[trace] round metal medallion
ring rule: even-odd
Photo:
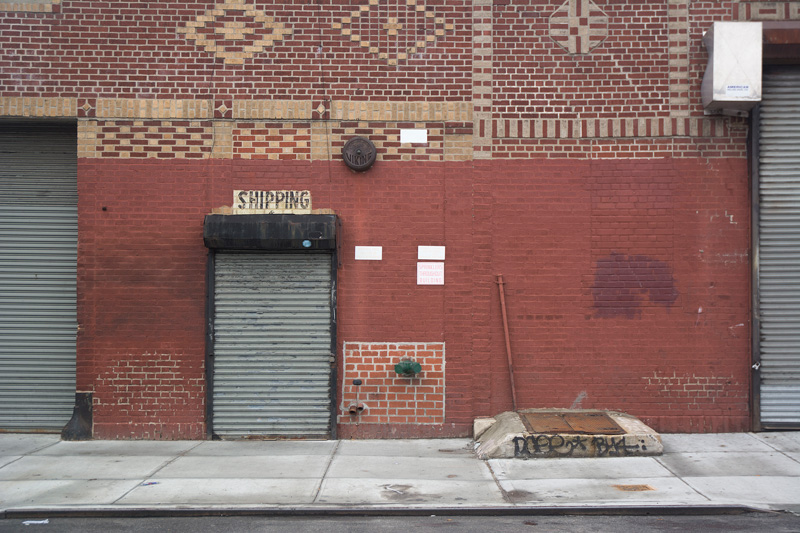
[[[377,154],[374,144],[368,139],[363,137],[353,137],[345,144],[342,150],[343,159],[347,166],[352,169],[358,171],[363,171],[368,169],[374,164]]]

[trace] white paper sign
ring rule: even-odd
[[[375,260],[379,261],[382,260],[382,246],[355,246],[355,260]]]
[[[420,144],[427,143],[427,129],[401,129],[400,139],[401,143],[416,143]]]
[[[417,285],[444,285],[444,263],[440,262],[417,262]]]
[[[418,246],[418,260],[445,260],[445,246]]]

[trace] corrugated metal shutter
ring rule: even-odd
[[[311,437],[327,438],[330,433],[331,403],[331,256],[326,254],[237,254],[217,253],[215,259],[213,410],[213,430],[216,435],[236,437],[250,436]]]
[[[77,207],[77,138],[75,126],[0,123],[0,430],[60,430],[70,419],[75,397],[76,351]]]
[[[760,421],[765,428],[773,424],[800,424],[800,69],[782,69],[764,72],[759,139],[759,264],[760,360]]]

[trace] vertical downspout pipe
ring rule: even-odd
[[[517,412],[517,396],[515,386],[515,382],[513,370],[513,361],[510,340],[507,315],[504,293],[504,281],[502,275],[497,275],[496,283],[498,283],[505,340],[508,366],[511,388],[513,410]]]

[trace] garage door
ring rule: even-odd
[[[0,123],[0,276],[0,429],[58,431],[67,423],[72,413],[75,396],[76,332],[77,183],[77,137],[74,125]]]
[[[759,143],[759,199],[758,290],[760,329],[760,414],[760,423],[765,428],[775,427],[800,426],[800,69],[765,69],[763,83],[763,99],[760,112]]]
[[[213,390],[212,397],[213,433],[222,437],[288,437],[329,438],[331,423],[331,369],[332,279],[330,254],[256,254],[216,253],[214,263]]]

